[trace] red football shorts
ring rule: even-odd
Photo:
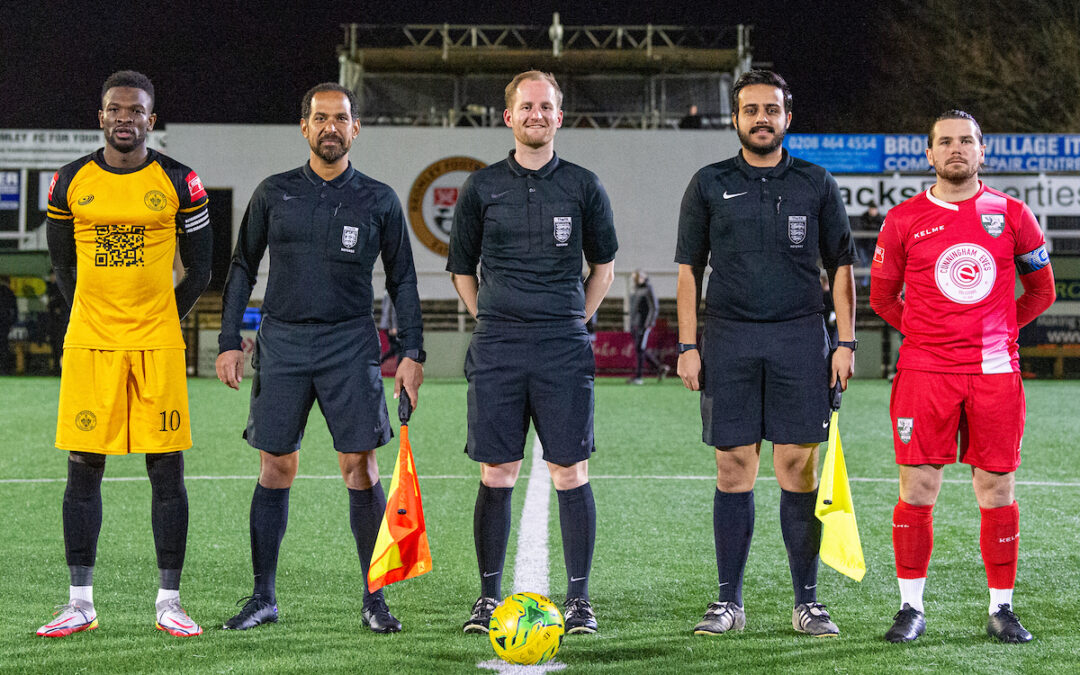
[[[890,405],[896,461],[900,465],[949,464],[959,461],[990,472],[1013,472],[1020,466],[1020,451],[1026,412],[1026,406],[1021,378],[1018,373],[992,374],[941,373],[904,369],[894,377]]]

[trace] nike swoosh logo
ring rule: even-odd
[[[509,190],[498,193],[492,193],[491,196],[492,199],[497,199],[502,197],[509,193],[512,190]]]
[[[807,590],[811,590],[817,587],[817,584],[814,584],[814,585],[807,586],[809,585],[804,585],[804,589]]]
[[[298,195],[288,195],[287,193],[283,193],[283,201],[288,201],[292,199],[300,198],[300,196]]]
[[[572,582],[576,582],[581,581],[586,579],[588,577],[571,577],[570,580]]]
[[[499,574],[499,572],[484,572],[482,576],[485,578],[488,578]]]
[[[188,624],[186,625],[178,621],[174,620],[172,620],[173,624],[180,627],[185,629],[189,629],[193,628],[194,624]]]
[[[718,584],[720,588],[726,585],[729,585],[730,582],[723,582]]]
[[[726,200],[747,194],[747,192],[734,193],[730,194],[725,190],[722,197]]]

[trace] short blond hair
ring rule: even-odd
[[[506,87],[504,93],[504,97],[505,105],[508,110],[512,108],[513,102],[518,86],[524,81],[529,80],[544,81],[550,84],[553,88],[555,92],[557,100],[557,108],[561,109],[563,95],[560,87],[554,75],[550,73],[537,70],[529,70],[516,75]]]

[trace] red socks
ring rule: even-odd
[[[893,514],[893,543],[898,579],[914,579],[926,577],[933,546],[933,505],[916,506],[899,499]]]
[[[1018,505],[1015,501],[1007,506],[990,509],[980,509],[981,515],[980,547],[986,570],[988,586],[995,589],[1010,589],[1014,587],[1017,570],[1019,535],[1019,512]]]

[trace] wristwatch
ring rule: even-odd
[[[858,339],[854,339],[850,341],[838,341],[837,346],[840,347],[845,347],[849,348],[854,353],[857,349],[858,343]]]
[[[678,354],[682,354],[688,351],[694,350],[698,350],[698,345],[694,343],[678,343],[677,348]]]
[[[403,356],[423,365],[426,360],[426,352],[422,349],[410,349],[405,351]]]

